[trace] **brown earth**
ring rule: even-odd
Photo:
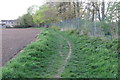
[[[40,31],[39,29],[2,29],[2,34],[1,33],[0,36],[2,35],[2,62],[2,66],[5,65],[6,61],[7,62],[12,58],[21,50],[28,44],[35,40],[37,36],[38,33],[39,35]]]

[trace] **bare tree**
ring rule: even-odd
[[[104,0],[102,0],[102,9],[101,7],[102,11],[101,9],[102,13],[102,22],[105,18],[105,4]]]

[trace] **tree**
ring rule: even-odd
[[[115,3],[110,3],[110,6],[109,6],[107,14],[107,18],[109,22],[118,22],[118,21],[120,18],[120,12],[119,14],[120,10],[120,6],[119,8],[120,4],[120,2],[113,2]]]
[[[102,0],[102,9],[101,7],[102,11],[101,9],[102,13],[102,22],[105,18],[105,4],[104,0]]]
[[[41,8],[37,11],[36,12],[33,16],[33,21],[38,25],[45,23],[47,24],[53,22],[55,22],[59,20],[57,16],[57,11],[53,8],[49,8],[48,5],[43,5],[45,6],[39,7]]]
[[[27,9],[27,13],[31,14],[29,15],[34,15],[35,14],[38,9],[39,11],[39,7],[37,5],[33,5],[31,6]]]
[[[33,20],[32,16],[28,13],[26,14],[25,14],[22,16],[18,18],[18,21],[21,27],[29,27],[33,26]]]

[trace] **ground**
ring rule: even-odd
[[[12,59],[2,68],[3,72],[2,71],[2,76],[4,79],[13,78],[117,78],[118,70],[117,60],[118,61],[117,45],[118,40],[103,40],[99,38],[91,37],[89,37],[85,35],[79,35],[77,31],[73,30],[63,31],[59,31],[58,29],[50,28],[42,28],[41,30],[42,32],[37,37],[37,41],[33,42],[33,43],[28,45],[27,47],[23,49],[23,51],[18,54]]]
[[[40,30],[38,29],[3,29],[2,32],[2,34],[1,33],[0,35],[2,35],[2,66],[3,65],[9,60],[15,56],[16,54],[17,53],[22,49],[28,44],[32,41],[36,39],[37,34],[41,33],[40,32]]]

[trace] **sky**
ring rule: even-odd
[[[16,19],[20,16],[21,16],[27,12],[28,7],[33,6],[31,5],[36,5],[41,6],[42,5],[47,1],[70,1],[68,0],[0,0],[0,20],[12,20]],[[107,1],[112,1],[110,0],[104,0]]]
[[[21,16],[27,12],[27,8],[33,5],[37,5],[40,6],[44,4],[45,2],[45,0],[0,0],[0,20],[12,20],[16,19],[20,16]]]

